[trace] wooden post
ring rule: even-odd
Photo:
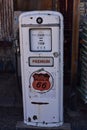
[[[60,9],[60,1],[58,0],[52,0],[52,10],[57,11],[61,10]]]
[[[79,42],[78,44],[79,34],[79,15],[80,13],[79,8],[80,0],[73,0],[73,21],[72,36],[72,46],[71,61],[71,86],[74,87],[76,86],[77,82],[77,71],[78,67],[77,69],[78,65],[78,48]]]

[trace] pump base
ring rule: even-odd
[[[16,130],[24,130],[22,129],[27,130],[36,130],[34,129],[39,130],[71,130],[71,127],[70,123],[65,123],[61,126],[57,127],[37,127],[26,125],[24,122],[20,121],[18,122],[17,122],[16,126]]]

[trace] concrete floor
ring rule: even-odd
[[[1,73],[0,76],[0,106],[8,106],[6,107],[11,106],[18,106],[22,105],[21,102],[22,104],[21,91],[19,89],[21,88],[18,86],[17,77],[16,79],[16,74],[13,73],[9,74],[8,73],[4,74]]]
[[[22,102],[22,98],[20,89],[18,85],[17,79],[15,74],[7,74],[9,73],[3,74],[1,72],[0,77],[0,130],[15,130],[15,128],[17,121],[23,120],[23,115]]]
[[[22,97],[19,85],[18,86],[17,78],[15,74],[0,74],[0,130],[16,130],[16,125],[18,121],[23,121],[23,114],[22,101]],[[80,100],[79,100],[77,105],[77,109],[76,111],[72,111],[67,107],[65,107],[64,112],[64,122],[66,123],[70,123],[71,125],[72,130],[87,130],[87,104],[85,104]]]

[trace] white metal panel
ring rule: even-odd
[[[22,14],[20,17],[20,39],[21,61],[22,81],[23,100],[24,114],[24,122],[28,124],[28,125],[41,126],[46,126],[44,127],[53,126],[58,126],[62,125],[63,121],[63,19],[61,14],[57,12],[49,11],[33,11],[35,12],[30,12]],[[54,62],[53,66],[47,66],[43,64],[34,66],[32,67],[29,62],[29,57],[37,57],[38,60],[39,58],[43,57],[45,61],[46,56],[47,58],[52,57]],[[39,44],[37,39],[40,39],[35,36],[35,40],[31,38],[30,31],[31,30],[36,31],[34,35],[38,35],[38,30],[42,30],[42,34],[45,34],[42,37],[42,41],[45,41],[44,46],[47,47],[43,49],[41,48],[38,49]],[[43,19],[42,23],[38,24],[37,19],[38,17]],[[47,34],[48,36],[49,34],[49,28],[51,31],[51,39],[47,38]],[[31,50],[31,45],[29,44],[33,44]],[[44,45],[40,45],[40,47],[43,46]],[[52,43],[52,47],[51,49],[51,45]],[[39,62],[44,62],[42,61],[41,61]],[[49,45],[46,44],[48,43]]]

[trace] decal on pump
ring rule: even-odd
[[[31,82],[31,85],[33,89],[39,92],[45,92],[51,89],[53,85],[53,79],[51,74],[46,71],[40,71],[42,72],[35,71],[31,76],[31,80],[30,78]]]

